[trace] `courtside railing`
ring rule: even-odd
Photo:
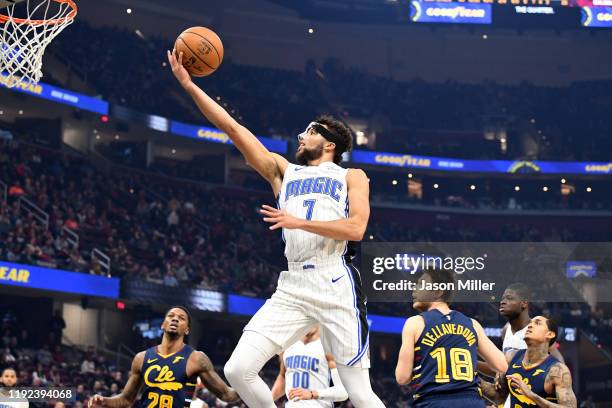
[[[94,248],[91,252],[91,259],[97,261],[100,265],[102,269],[106,276],[111,277],[111,260],[108,255],[97,248]]]
[[[62,235],[69,244],[71,245],[72,249],[78,249],[79,245],[79,238],[78,234],[71,229],[65,226],[62,229]]]
[[[18,201],[19,209],[25,211],[29,213],[38,221],[48,229],[49,225],[49,217],[48,213],[43,210],[31,201],[25,197],[21,196]]]

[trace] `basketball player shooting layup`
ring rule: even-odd
[[[350,130],[340,122],[329,117],[324,117],[309,124],[304,132],[300,134],[296,159],[299,165],[291,164],[284,158],[267,150],[249,130],[239,124],[220,106],[192,81],[182,62],[183,55],[168,51],[168,57],[173,73],[181,85],[193,99],[205,117],[219,129],[226,133],[251,166],[269,182],[278,201],[279,209],[264,205],[261,211],[273,231],[282,227],[282,235],[286,245],[285,254],[288,261],[288,271],[281,272],[276,292],[248,323],[241,338],[225,368],[226,377],[250,408],[274,408],[271,390],[257,374],[266,362],[305,335],[313,325],[320,324],[324,348],[335,357],[341,379],[354,406],[358,408],[385,407],[372,390],[369,378],[369,334],[364,297],[359,273],[351,263],[352,250],[348,242],[362,240],[369,217],[369,190],[368,179],[362,170],[339,167],[342,153],[351,150],[352,140]]]

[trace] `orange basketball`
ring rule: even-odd
[[[224,53],[224,48],[220,38],[216,33],[209,29],[204,27],[191,27],[181,33],[175,43],[175,48],[178,56],[180,52],[183,52],[183,65],[192,76],[197,77],[203,77],[212,74],[220,65],[223,59]]]

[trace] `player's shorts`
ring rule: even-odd
[[[317,400],[302,400],[297,402],[289,401],[285,403],[285,408],[334,408],[334,403],[329,401]]]
[[[288,270],[281,272],[275,293],[252,318],[244,330],[257,332],[265,336],[280,346],[284,350],[305,335],[317,322],[321,327],[321,338],[325,351],[332,354],[338,364],[369,368],[369,331],[366,313],[365,298],[361,283],[360,275],[356,268],[341,257],[329,258],[315,262],[289,263]]]
[[[425,397],[414,402],[413,407],[418,408],[486,408],[485,401],[475,392],[463,392],[454,394],[450,393],[445,395],[433,395]]]

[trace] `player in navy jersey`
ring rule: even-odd
[[[189,334],[191,318],[186,308],[178,306],[169,309],[162,324],[163,335],[161,344],[136,354],[133,360],[130,374],[124,390],[118,395],[113,397],[103,397],[95,394],[89,402],[89,407],[127,408],[133,405],[141,388],[143,388],[140,403],[141,408],[188,408],[192,399],[198,376],[207,388],[221,400],[232,403],[239,403],[240,399],[237,393],[224,382],[215,371],[211,361],[203,352],[196,351],[184,342],[184,337]]]
[[[413,292],[413,307],[421,314],[409,318],[405,323],[402,334],[402,344],[396,369],[396,380],[401,385],[408,384],[413,392],[414,408],[484,408],[485,404],[480,394],[479,383],[476,370],[478,353],[492,366],[499,371],[506,371],[508,365],[504,354],[493,344],[477,321],[449,308],[452,297],[452,290],[424,290],[418,289]],[[417,288],[431,284],[439,284],[454,285],[453,273],[445,270],[426,270],[417,283]]]
[[[555,320],[547,316],[535,316],[528,324],[524,339],[527,344],[527,350],[517,350],[512,358],[504,380],[496,386],[483,381],[482,388],[486,396],[497,401],[504,401],[509,395],[511,408],[535,407],[550,408],[558,408],[563,407],[574,408],[578,405],[572,387],[572,381],[571,374],[567,366],[559,361],[549,353],[549,348],[556,341],[558,328]]]

